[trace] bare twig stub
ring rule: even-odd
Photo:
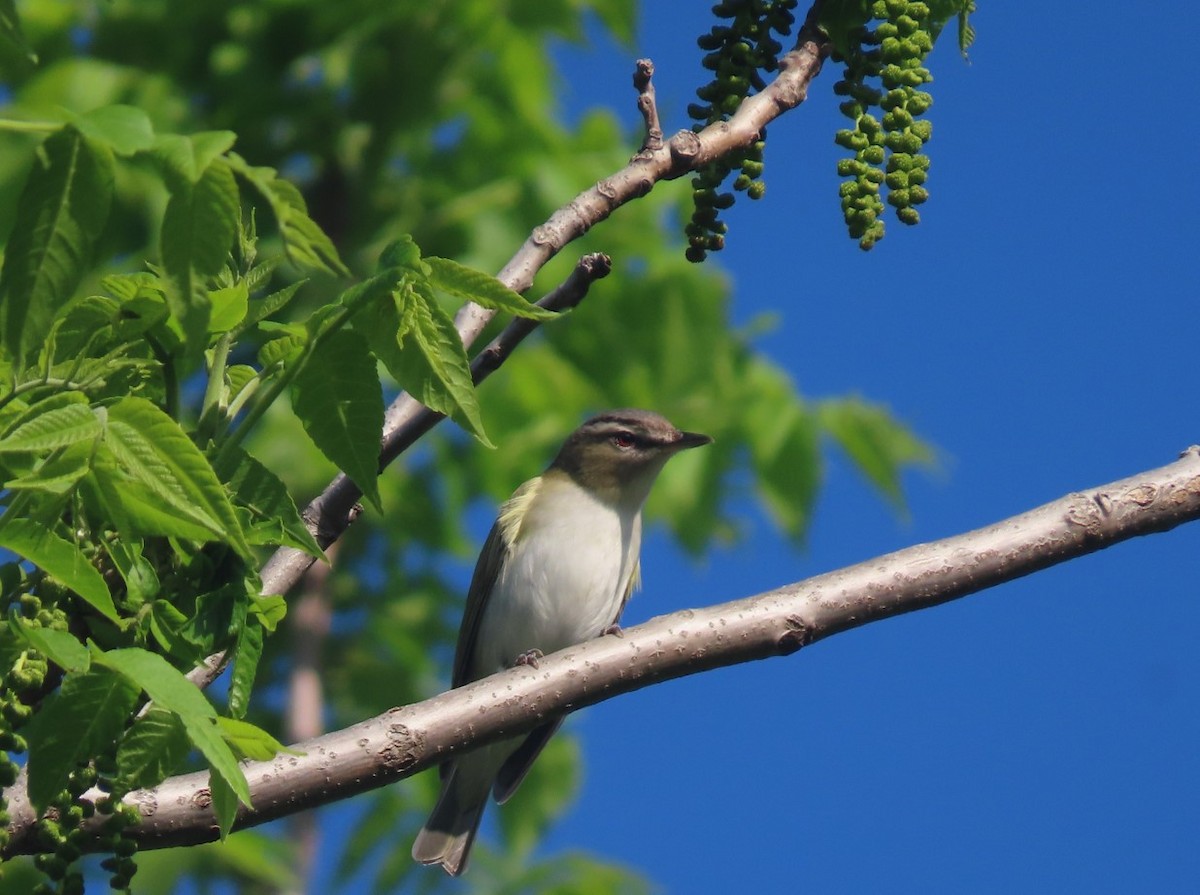
[[[656,101],[656,96],[652,78],[654,70],[653,62],[649,59],[638,59],[632,81],[638,92],[638,107],[644,119],[646,132],[639,154],[661,150],[663,144],[663,131],[660,124]]]
[[[544,657],[536,668],[516,668],[413,705],[396,708],[354,726],[296,745],[305,755],[281,755],[270,761],[244,764],[255,807],[239,812],[239,826],[250,826],[375,788],[435,765],[471,747],[531,729],[551,717],[662,681],[726,665],[793,653],[807,644],[862,625],[962,597],[1147,533],[1163,531],[1200,518],[1200,448],[1191,448],[1173,464],[1084,492],[1071,494],[1035,509],[969,533],[913,547],[751,597],[711,607],[673,613],[624,630],[624,637],[603,637]],[[216,837],[205,772],[177,777],[127,798],[142,810],[142,823],[131,830],[145,848],[195,843]],[[32,851],[32,814],[26,798],[9,804],[11,839],[2,856]]]

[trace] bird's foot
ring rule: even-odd
[[[540,650],[535,648],[527,651],[517,656],[514,662],[514,666],[529,666],[535,669],[539,668],[539,660],[544,657],[544,653]]]
[[[622,628],[618,623],[613,623],[602,631],[600,636],[613,635],[619,637],[623,637],[624,633]]]

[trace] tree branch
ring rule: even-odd
[[[281,755],[270,761],[244,764],[255,807],[239,811],[238,827],[248,827],[379,787],[431,767],[474,746],[528,730],[557,715],[672,678],[757,659],[790,654],[811,643],[858,626],[962,597],[1141,535],[1163,531],[1200,518],[1200,447],[1192,447],[1173,464],[1058,500],[976,531],[907,549],[751,597],[703,609],[677,612],[625,630],[622,637],[606,636],[543,658],[537,668],[516,668],[410,706],[399,707],[351,727],[297,745],[304,755]],[[135,792],[127,798],[142,811],[142,823],[131,830],[145,849],[190,844],[217,838],[206,771],[172,778],[153,790]],[[34,818],[27,803],[10,802],[10,841],[2,856],[35,851],[30,832]]]

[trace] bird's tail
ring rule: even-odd
[[[449,875],[458,876],[465,870],[470,850],[475,838],[489,794],[486,786],[481,793],[470,792],[477,787],[463,786],[455,768],[443,782],[442,791],[430,817],[416,837],[412,850],[412,859],[423,864],[440,864]]]

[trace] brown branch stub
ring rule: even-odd
[[[652,80],[654,69],[652,60],[645,58],[637,60],[633,77],[633,83],[639,94],[637,104],[645,123],[646,133],[638,156],[660,150],[663,145],[663,133],[658,114],[655,90]]]
[[[1200,519],[1200,451],[1190,451],[1170,465],[1060,499],[976,531],[917,546],[730,603],[665,615],[624,631],[624,637],[602,637],[542,658],[537,668],[514,669],[297,745],[302,755],[283,754],[270,761],[244,764],[255,807],[240,811],[238,826],[251,826],[375,788],[433,766],[469,748],[528,730],[555,716],[654,683],[726,665],[779,655],[866,623],[943,603],[1133,538]],[[208,774],[204,772],[170,779],[152,791],[133,793],[127,799],[142,810],[142,822],[131,831],[147,849],[215,839],[216,831],[207,797]],[[10,840],[0,857],[35,851],[32,811],[17,799],[10,801]],[[1073,521],[1072,510],[1081,505],[1097,506],[1102,494],[1109,508],[1082,527]]]

